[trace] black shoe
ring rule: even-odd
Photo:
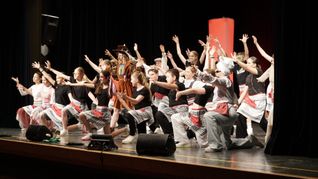
[[[249,136],[251,137],[251,142],[256,146],[261,147],[259,148],[264,148],[264,145],[253,135]]]

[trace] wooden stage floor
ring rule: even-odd
[[[171,156],[167,157],[159,156],[141,156],[136,153],[135,144],[121,144],[121,136],[114,139],[119,149],[112,151],[99,151],[86,149],[89,142],[81,141],[82,134],[77,132],[71,133],[69,136],[61,138],[59,143],[51,144],[43,142],[33,142],[29,141],[25,138],[25,134],[18,129],[0,128],[0,160],[3,166],[5,161],[9,161],[15,167],[13,160],[24,158],[25,161],[35,160],[44,163],[55,163],[60,166],[75,166],[83,172],[87,169],[95,172],[109,171],[113,171],[113,177],[128,176],[145,177],[152,176],[152,178],[170,178],[174,177],[191,178],[204,178],[221,177],[225,178],[237,176],[252,178],[260,177],[265,178],[295,177],[298,178],[318,178],[318,159],[301,157],[287,156],[276,156],[266,155],[263,149],[258,148],[239,150],[224,151],[216,153],[205,153],[201,148],[177,148],[176,152]],[[0,176],[10,177],[13,176],[23,177],[17,173],[10,174],[11,169],[6,169],[6,173],[1,172]],[[72,146],[66,145],[70,142],[82,143],[85,145],[79,146]],[[258,138],[262,138],[263,134],[259,134]],[[9,163],[6,168],[11,168]]]

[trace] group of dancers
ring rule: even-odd
[[[215,152],[240,148],[263,147],[263,143],[254,136],[252,121],[266,125],[262,126],[266,132],[264,144],[270,137],[273,122],[274,78],[274,57],[267,54],[258,43],[257,38],[252,36],[253,42],[262,56],[272,64],[263,74],[257,58],[249,55],[247,43],[249,38],[247,34],[243,34],[240,40],[244,47],[244,52],[230,54],[226,54],[217,38],[206,37],[206,42],[199,40],[202,50],[201,56],[197,51],[186,50],[186,58],[182,53],[178,35],[171,37],[175,44],[178,57],[184,66],[178,67],[171,52],[167,51],[163,45],[159,46],[162,56],[154,59],[154,65],[147,65],[139,51],[138,45],[134,44],[134,56],[125,45],[120,45],[112,52],[106,49],[105,54],[106,58],[100,58],[97,65],[85,54],[84,59],[97,73],[93,80],[89,79],[82,67],[75,68],[72,75],[67,75],[52,67],[50,61],[46,61],[44,65],[36,61],[31,66],[37,70],[33,76],[33,85],[27,88],[20,83],[17,77],[12,77],[21,95],[32,95],[34,104],[18,108],[16,118],[22,130],[26,129],[31,125],[44,125],[53,131],[57,131],[61,137],[68,136],[70,132],[80,130],[83,134],[82,140],[90,140],[91,136],[98,131],[116,136],[128,130],[129,135],[121,142],[125,144],[134,143],[140,133],[163,133],[172,135],[177,147],[191,147],[198,146],[206,152]],[[69,121],[73,116],[78,122],[69,126]],[[264,87],[266,79],[270,79],[267,88]],[[210,45],[211,40],[215,41],[215,46]],[[237,85],[239,92],[234,90]],[[51,78],[54,73],[55,79]]]

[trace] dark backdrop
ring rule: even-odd
[[[314,105],[306,105],[315,101],[314,92],[316,88],[314,84],[317,80],[314,70],[316,64],[313,54],[313,39],[316,35],[311,25],[313,21],[311,14],[313,6],[309,3],[295,4],[282,1],[269,1],[261,2],[249,0],[228,2],[199,0],[191,2],[162,0],[152,1],[147,0],[129,1],[101,1],[91,0],[87,1],[39,0],[21,1],[13,0],[2,6],[1,17],[2,26],[0,58],[1,62],[0,68],[1,88],[4,90],[1,111],[0,127],[18,127],[15,117],[15,113],[18,108],[31,102],[31,97],[21,97],[15,87],[14,82],[10,80],[10,76],[18,76],[21,82],[27,86],[31,86],[33,71],[30,64],[34,60],[45,60],[40,54],[41,32],[41,13],[50,14],[60,17],[57,31],[55,44],[49,46],[50,52],[47,58],[51,60],[53,66],[69,75],[76,66],[83,66],[91,79],[96,74],[85,62],[83,57],[85,53],[97,64],[97,57],[104,57],[104,48],[114,49],[116,45],[126,43],[132,52],[133,42],[138,43],[140,52],[146,59],[148,64],[152,64],[154,58],[161,55],[158,47],[161,43],[177,57],[174,43],[171,38],[175,34],[179,35],[182,51],[188,48],[196,50],[200,53],[202,49],[197,42],[198,38],[204,40],[208,30],[208,20],[212,18],[229,17],[235,19],[235,51],[242,51],[243,47],[239,39],[244,32],[250,35],[256,35],[261,46],[271,55],[275,52],[276,66],[275,126],[272,139],[266,152],[273,154],[288,154],[316,156],[313,144],[314,136]],[[248,43],[251,54],[261,59],[264,71],[269,65],[259,54],[250,39]],[[302,65],[298,65],[297,61],[301,59]],[[293,9],[293,5],[302,7]]]

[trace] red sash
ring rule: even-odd
[[[70,103],[72,107],[74,107],[75,110],[80,113],[82,110],[80,106],[75,104],[76,103],[72,102]]]
[[[101,118],[103,116],[103,112],[99,111],[95,109],[93,111],[92,109],[92,114],[96,117]]]
[[[160,99],[161,99],[166,95],[160,94],[162,93],[155,92],[154,94],[155,98]]]
[[[248,94],[247,93],[244,99],[247,104],[254,108],[256,108],[256,103],[250,98]]]
[[[216,109],[212,110],[216,112],[217,112],[222,115],[227,116],[229,116],[229,112],[228,103],[226,102],[221,102],[223,103],[218,103]]]
[[[62,116],[62,110],[57,107],[56,106],[54,103],[51,107],[54,112],[60,117]]]

